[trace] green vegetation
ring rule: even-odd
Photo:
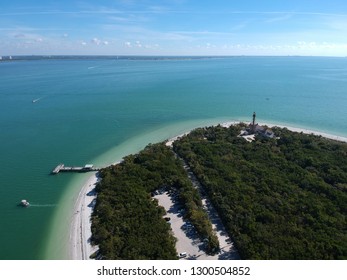
[[[216,254],[219,250],[219,242],[218,238],[212,228],[212,225],[209,219],[208,215],[203,208],[201,198],[197,189],[193,187],[191,182],[187,178],[176,181],[173,187],[179,191],[179,201],[183,206],[186,211],[185,214],[185,218],[189,220],[194,226],[197,232],[202,240],[207,240],[206,245],[206,252],[210,254]]]
[[[197,129],[174,143],[174,151],[187,162],[200,182],[220,216],[230,236],[232,236],[242,259],[347,259],[347,144],[311,135],[291,132],[286,129],[272,128],[278,139],[271,139],[260,137],[250,143],[238,136],[243,125],[226,128],[220,126]],[[185,210],[185,218],[190,220],[198,232],[201,239],[207,240],[206,251],[212,254],[218,250],[219,245],[207,215],[203,210],[199,193],[193,186],[183,167],[183,162],[177,158],[171,149],[161,144],[151,145],[138,154],[127,156],[121,164],[101,170],[102,181],[97,186],[98,197],[92,220],[93,243],[99,244],[100,249],[96,257],[106,259],[176,259],[175,240],[171,233],[169,224],[164,220],[165,211],[150,194],[159,189],[164,189],[177,193],[177,200]]]
[[[223,221],[229,234],[233,237],[241,258],[246,259],[347,259],[347,143],[341,143],[316,136],[291,132],[286,129],[274,128],[273,130],[280,139],[271,139],[256,137],[256,141],[249,143],[242,138],[237,136],[241,129],[242,125],[226,128],[220,126],[198,129],[174,143],[174,150],[187,161],[204,188]]]
[[[92,225],[93,243],[98,244],[100,249],[95,257],[103,259],[177,259],[177,253],[175,249],[175,239],[172,235],[169,224],[164,220],[165,210],[157,204],[157,200],[151,198],[151,193],[159,189],[171,189],[178,193],[178,199],[186,210],[186,216],[195,226],[201,237],[209,240],[207,248],[208,252],[214,252],[219,245],[207,216],[202,210],[200,196],[188,178],[181,162],[175,156],[172,150],[161,143],[154,145],[148,145],[140,154],[127,156],[122,163],[101,170],[100,175],[102,179],[96,189],[98,196],[92,218]]]

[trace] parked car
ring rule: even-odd
[[[184,258],[187,257],[187,253],[186,252],[183,252],[179,253],[178,257],[180,258]]]

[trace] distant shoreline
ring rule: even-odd
[[[138,55],[14,55],[12,56],[9,55],[1,57],[0,62],[23,61],[51,60],[80,60],[101,59],[124,60],[189,60],[210,59],[217,59],[239,57],[237,56],[160,56]]]
[[[2,55],[0,59],[0,63],[3,62],[26,61],[49,60],[80,60],[101,59],[124,60],[146,60],[150,61],[163,60],[189,60],[212,59],[225,59],[255,57],[272,57],[295,58],[338,58],[347,58],[344,56],[301,56],[295,55],[289,56],[281,55],[277,56],[269,55],[270,56],[262,55],[228,55],[230,56],[206,55],[195,56],[193,55],[190,56],[160,55],[111,55]]]
[[[81,189],[75,202],[69,232],[69,247],[68,257],[74,260],[88,260],[91,254],[97,250],[97,247],[93,247],[90,242],[91,232],[91,217],[93,209],[90,204],[96,197],[89,192],[92,192],[98,180],[97,173],[94,173],[84,184]],[[322,132],[283,125],[266,122],[259,122],[263,125],[270,127],[274,127],[287,128],[289,131],[307,134],[311,134],[329,139],[347,143],[347,137],[338,136]],[[181,137],[190,133],[197,128],[193,128],[186,132],[166,140],[167,145],[170,145]],[[220,125],[224,127],[229,127],[243,122],[241,121],[227,121],[229,122],[218,123],[211,126],[216,126]],[[117,162],[111,165],[120,164]]]

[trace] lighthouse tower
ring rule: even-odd
[[[251,132],[254,133],[255,133],[256,123],[255,122],[256,118],[256,114],[254,111],[253,116],[253,118],[251,126]]]

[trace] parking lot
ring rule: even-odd
[[[238,255],[228,237],[219,224],[213,224],[219,221],[215,219],[211,220],[212,223],[217,232],[221,247],[221,251],[214,256],[208,255],[204,252],[204,241],[200,240],[193,226],[190,222],[183,219],[184,214],[184,210],[177,201],[177,197],[174,191],[159,190],[154,194],[154,198],[158,200],[159,205],[163,206],[167,212],[166,217],[170,218],[169,222],[171,226],[174,235],[177,239],[176,248],[180,259],[194,259],[205,260],[212,259],[216,260],[221,259],[238,259]],[[208,212],[210,212],[209,205],[205,205]],[[202,202],[206,204],[206,200]]]

